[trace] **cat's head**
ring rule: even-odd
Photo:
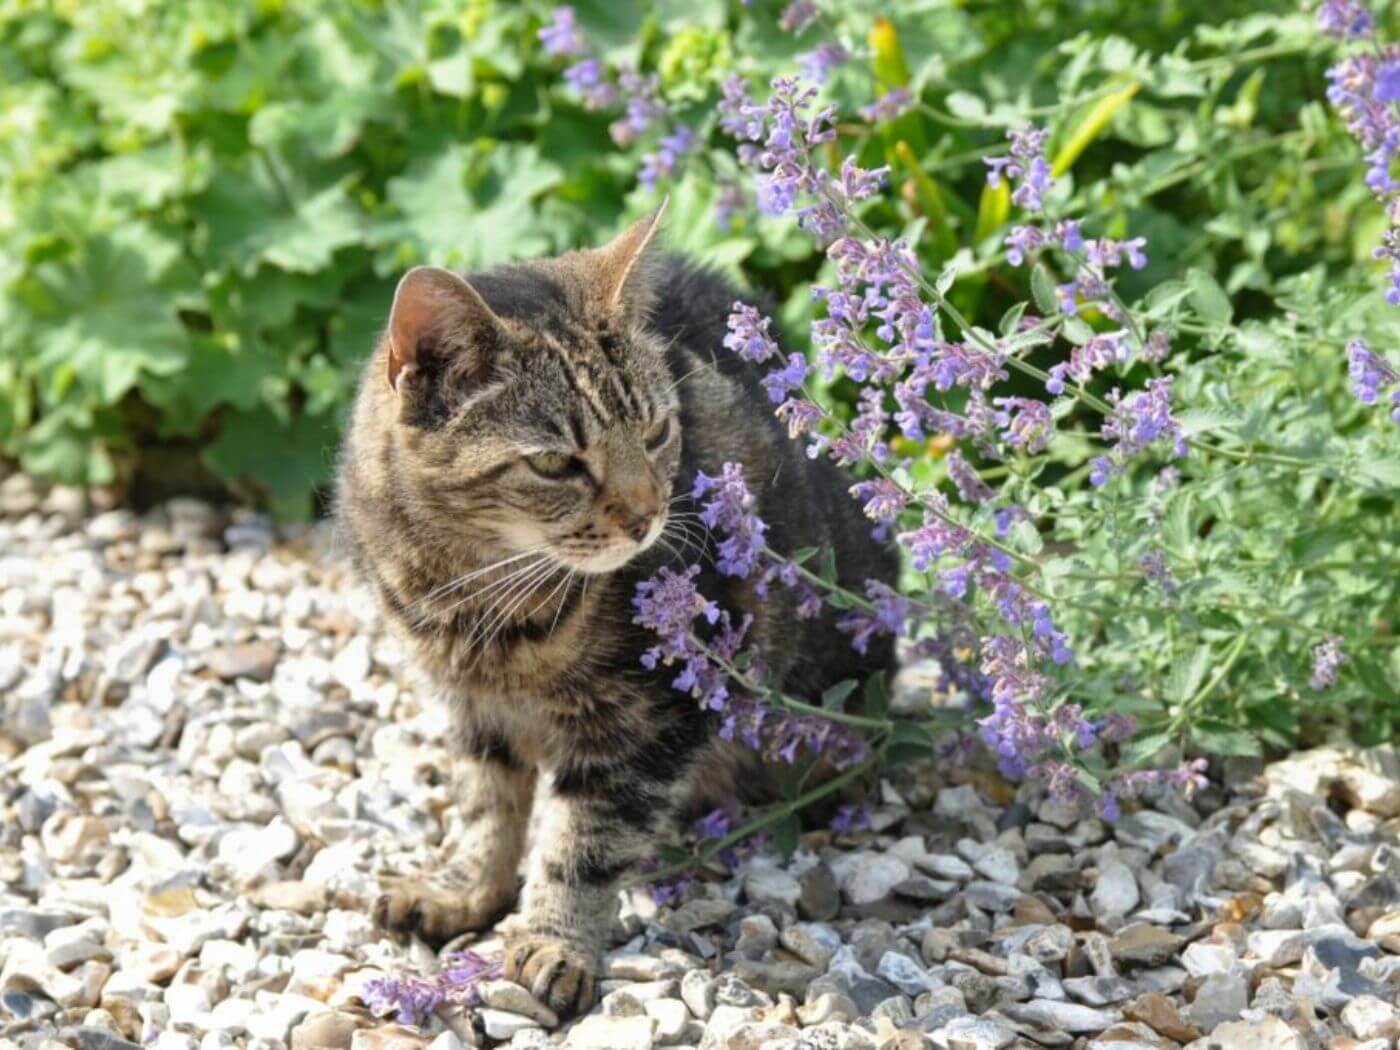
[[[660,220],[660,209],[603,247],[500,270],[466,280],[441,268],[419,267],[402,277],[395,296],[383,352],[395,449],[396,485],[416,512],[441,516],[436,533],[457,528],[470,543],[508,553],[538,552],[556,564],[589,573],[611,572],[657,541],[665,527],[681,444],[678,402],[661,343],[645,324],[653,296],[650,248]]]

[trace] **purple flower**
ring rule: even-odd
[[[791,0],[779,15],[778,24],[783,31],[800,35],[806,28],[820,16],[820,11],[814,0]]]
[[[716,550],[716,567],[724,574],[743,578],[751,574],[762,554],[767,526],[752,510],[754,499],[745,482],[742,468],[738,463],[726,462],[717,478],[698,471],[692,494],[695,499],[706,499],[700,514],[702,522],[724,535]]]
[[[1016,397],[994,398],[993,403],[997,408],[995,419],[1003,439],[1013,448],[1029,454],[1039,453],[1047,448],[1054,431],[1053,423],[1049,406],[1039,400]]]
[[[616,88],[605,79],[605,70],[600,60],[591,57],[582,59],[564,69],[564,77],[569,86],[583,97],[585,107],[591,110],[605,109],[615,105],[618,98]]]
[[[693,823],[692,828],[697,837],[703,839],[716,839],[725,837],[738,826],[738,813],[731,807],[722,807],[713,809]]]
[[[1108,399],[1114,406],[1113,414],[1106,418],[1101,427],[1101,436],[1116,443],[1108,455],[1092,460],[1091,483],[1099,487],[1123,471],[1128,461],[1159,441],[1170,441],[1172,456],[1184,456],[1187,450],[1185,435],[1172,413],[1170,377],[1148,380],[1145,388],[1124,397],[1115,389],[1109,393]]]
[[[714,211],[714,219],[716,227],[722,231],[727,231],[731,228],[734,215],[745,208],[747,202],[741,187],[731,183],[726,183],[721,186],[715,200]]]
[[[1341,650],[1342,639],[1338,636],[1331,636],[1313,648],[1313,665],[1309,685],[1316,690],[1324,690],[1330,688],[1335,682],[1338,669],[1347,659]]]
[[[1166,563],[1163,551],[1159,549],[1153,549],[1141,557],[1139,564],[1145,577],[1155,583],[1165,594],[1170,595],[1176,591],[1176,584]]]
[[[909,109],[914,101],[912,93],[904,88],[895,88],[877,97],[872,103],[859,108],[860,115],[867,121],[873,124],[885,123],[893,120]]]
[[[1028,211],[1038,211],[1043,205],[1043,198],[1053,185],[1049,165],[1044,156],[1044,147],[1049,134],[1045,130],[1029,126],[1006,132],[1011,144],[1009,155],[983,158],[988,168],[987,183],[994,188],[999,187],[1004,179],[1017,184],[1011,195],[1013,203]]]
[[[962,500],[969,502],[982,502],[992,498],[994,492],[980,477],[972,467],[955,448],[946,455],[945,464],[949,477],[954,483]]]
[[[1006,238],[1007,260],[1014,266],[1022,265],[1028,256],[1032,255],[1046,243],[1046,235],[1036,226],[1016,226]]]
[[[629,147],[655,123],[667,114],[667,109],[659,95],[659,78],[655,75],[643,75],[630,68],[622,68],[619,72],[619,87],[625,99],[625,115],[610,125],[610,134],[616,144],[623,149]]]
[[[883,477],[851,485],[850,492],[857,499],[863,501],[865,514],[873,521],[883,524],[890,524],[896,521],[908,502],[908,497],[904,490],[892,481]]]
[[[833,70],[845,62],[849,57],[849,53],[841,44],[831,41],[820,43],[814,50],[797,55],[796,59],[801,68],[806,79],[818,84],[824,84]]]
[[[654,190],[659,180],[673,174],[680,159],[691,149],[694,139],[694,132],[686,125],[679,125],[669,134],[660,139],[656,150],[645,153],[642,158],[643,164],[638,176],[639,183],[649,190]]]
[[[778,347],[770,333],[771,319],[758,311],[756,307],[737,300],[732,306],[727,322],[728,333],[722,342],[724,346],[746,360],[754,362],[763,362],[778,354]]]
[[[575,56],[584,54],[588,48],[579,32],[574,9],[568,6],[561,6],[554,9],[551,22],[540,28],[537,35],[544,47],[546,54],[553,56]]]
[[[1356,39],[1370,36],[1374,29],[1374,20],[1369,10],[1362,4],[1353,0],[1324,0],[1318,10],[1318,26],[1324,34],[1334,37]]]
[[[477,986],[481,980],[498,976],[501,964],[468,950],[453,953],[444,958],[442,969],[431,979],[412,976],[387,976],[367,981],[363,991],[364,1003],[377,1015],[385,1015],[393,1011],[400,1024],[422,1024],[442,1004],[472,1005],[476,1001]]]
[[[867,803],[846,803],[840,806],[830,824],[831,829],[840,833],[848,833],[869,828],[871,819],[870,809]]]
[[[1379,398],[1381,391],[1400,381],[1400,374],[1384,359],[1370,350],[1366,342],[1356,338],[1347,344],[1349,363],[1348,371],[1353,396],[1365,405],[1375,404]]]
[[[805,358],[799,352],[788,355],[786,363],[783,367],[771,370],[761,379],[761,383],[770,401],[775,405],[783,402],[787,397],[789,391],[800,388],[805,381],[808,369]]]
[[[880,581],[868,580],[865,586],[865,593],[871,604],[871,609],[856,609],[844,616],[837,624],[839,630],[852,635],[851,646],[861,654],[867,653],[870,640],[878,634],[883,633],[898,637],[904,633],[909,621],[917,611],[917,605]]]

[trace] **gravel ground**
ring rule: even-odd
[[[1265,768],[1240,762],[1190,803],[1163,797],[1111,825],[985,775],[916,769],[884,785],[867,832],[811,832],[786,866],[762,855],[700,884],[686,904],[659,909],[643,891],[627,893],[595,1012],[566,1027],[517,985],[488,982],[480,1008],[445,1007],[421,1030],[374,1017],[359,995],[383,973],[433,974],[438,961],[427,949],[381,939],[367,916],[380,875],[419,869],[454,830],[445,781],[444,713],[419,699],[367,596],[352,584],[325,529],[276,533],[264,519],[177,500],[141,518],[121,509],[97,511],[75,490],[40,491],[17,474],[0,483],[0,1047],[189,1048],[548,1046],[627,1050],[656,1046],[990,1050],[1003,1047],[1389,1049],[1400,1035],[1400,758],[1394,750],[1304,752]]]

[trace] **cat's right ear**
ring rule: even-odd
[[[467,351],[485,352],[499,329],[499,319],[472,286],[460,276],[438,267],[420,266],[407,272],[397,285],[388,325],[389,353],[387,375],[389,385],[397,391],[407,375],[421,366],[427,357],[434,354]]]

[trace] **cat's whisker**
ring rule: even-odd
[[[406,607],[412,608],[457,590],[466,583],[491,571],[519,561],[543,550],[548,545],[543,543],[510,556],[477,568],[438,587],[409,603]]]
[[[466,603],[484,598],[488,595],[506,589],[513,589],[513,584],[532,573],[542,565],[549,563],[549,557],[542,555],[521,567],[461,598],[436,614],[440,618],[449,616]],[[426,616],[419,622],[426,622]]]
[[[493,643],[509,625],[515,621],[517,612],[537,593],[540,585],[548,579],[548,572],[534,578],[529,585],[510,598],[486,624],[485,630],[468,642],[468,652],[474,647],[475,651],[467,670],[473,671],[490,650]]]
[[[473,666],[516,610],[535,593],[537,588],[557,568],[551,559],[547,559],[536,567],[534,571],[502,597],[498,605],[484,615],[465,643],[466,650],[477,649],[477,656],[473,661]]]

